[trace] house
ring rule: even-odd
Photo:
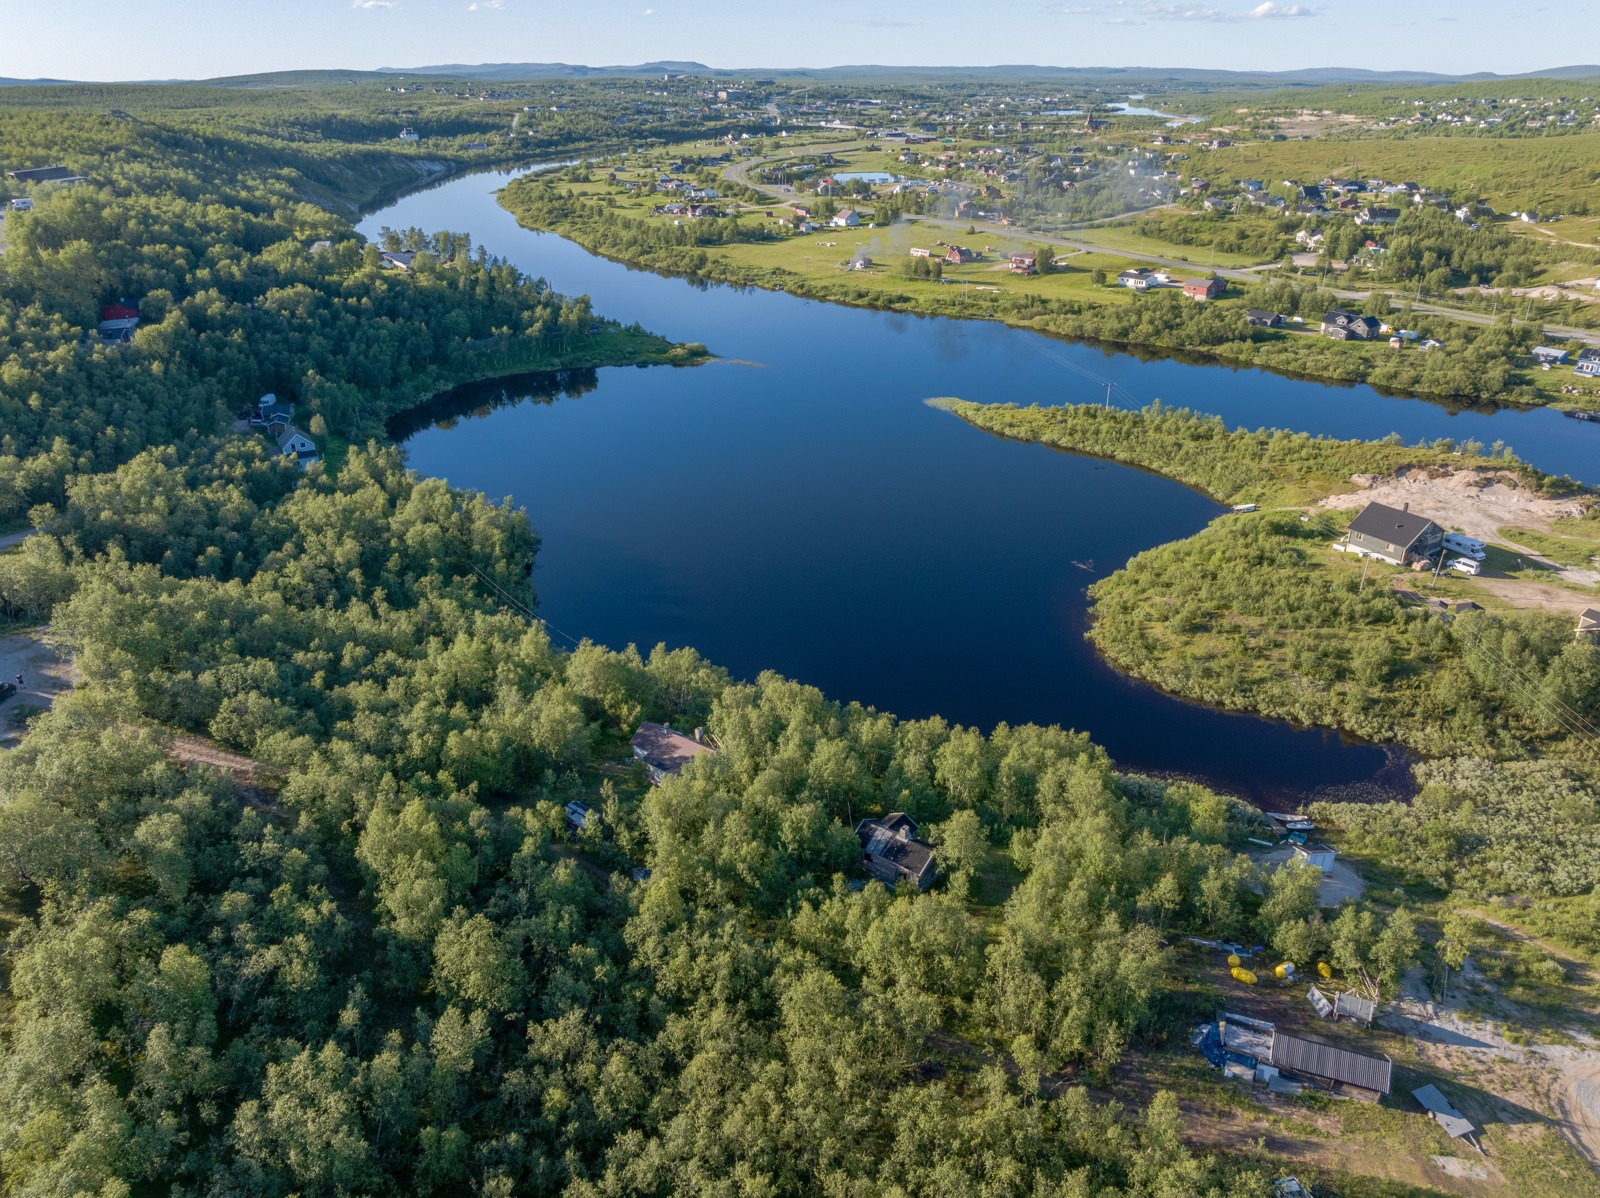
[[[1350,549],[1364,556],[1374,556],[1398,566],[1405,566],[1414,561],[1432,559],[1441,551],[1444,533],[1440,527],[1425,517],[1378,503],[1370,503],[1350,524],[1345,540]]]
[[[320,459],[315,443],[305,434],[292,424],[286,424],[276,435],[276,441],[280,455],[295,458],[301,469],[305,469]]]
[[[1580,375],[1591,377],[1600,377],[1600,350],[1590,349],[1580,351],[1575,367],[1575,372]]]
[[[667,777],[677,776],[687,764],[699,756],[711,754],[714,750],[704,740],[703,728],[696,728],[692,736],[671,729],[670,724],[659,724],[647,721],[640,724],[630,743],[634,759],[644,764],[652,784],[660,785]]]
[[[908,252],[910,257],[915,258],[927,258],[931,257],[931,251],[925,248],[915,247],[911,247]]]
[[[1203,302],[1215,298],[1223,293],[1226,285],[1221,279],[1214,276],[1203,280],[1189,280],[1182,285],[1185,296],[1194,300]]]
[[[1147,268],[1138,268],[1121,271],[1117,277],[1119,285],[1138,291],[1149,289],[1155,282],[1154,272]]]
[[[1247,310],[1246,319],[1251,326],[1265,328],[1282,328],[1287,323],[1282,315],[1261,310]]]
[[[137,309],[123,304],[110,304],[101,309],[98,327],[98,331],[103,340],[110,342],[125,342],[131,339],[132,334],[139,324],[139,313]]]
[[[1537,363],[1548,365],[1563,365],[1568,361],[1569,355],[1566,349],[1558,347],[1539,345],[1532,350],[1532,356]]]
[[[1321,331],[1323,335],[1338,340],[1372,340],[1380,332],[1381,322],[1374,317],[1358,315],[1339,309],[1332,309],[1326,314],[1321,323]]]
[[[387,267],[405,272],[413,271],[417,251],[380,251],[380,258]]]
[[[892,888],[902,880],[912,881],[920,891],[929,888],[937,874],[937,866],[931,845],[915,836],[919,826],[911,816],[896,811],[881,819],[864,819],[856,826],[856,835],[862,846],[864,862],[872,876]]]
[[[1393,1061],[1387,1056],[1373,1056],[1344,1049],[1318,1041],[1288,1034],[1274,1028],[1269,1056],[1269,1062],[1282,1073],[1287,1073],[1332,1090],[1336,1086],[1350,1087],[1367,1096],[1377,1098],[1390,1093]]]
[[[1360,226],[1392,226],[1397,223],[1400,215],[1400,210],[1395,208],[1372,206],[1360,208],[1355,217],[1355,223]]]
[[[591,813],[589,808],[577,800],[571,800],[565,806],[564,811],[565,819],[570,830],[574,832],[581,831],[586,824]]]
[[[399,134],[399,139],[403,142],[414,143],[420,141],[420,137],[415,130],[409,127],[404,127]]]
[[[950,265],[959,265],[980,260],[982,256],[980,252],[956,245],[952,245],[947,248],[945,259]]]
[[[294,403],[287,401],[280,401],[274,393],[269,393],[258,399],[257,412],[250,419],[250,426],[275,433],[291,423],[294,413]]]
[[[859,214],[853,209],[848,208],[839,212],[830,223],[836,227],[858,227],[861,222]]]
[[[1033,253],[1012,253],[1009,258],[1009,265],[1012,273],[1023,275],[1032,275],[1037,273],[1037,255]]]
[[[1589,608],[1579,614],[1576,636],[1580,639],[1590,637],[1600,640],[1600,609]]]
[[[14,170],[6,172],[9,179],[22,184],[67,184],[85,181],[85,177],[79,175],[67,168],[58,166]]]

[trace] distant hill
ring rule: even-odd
[[[0,87],[58,85],[72,83],[73,81],[51,78],[22,79],[7,77],[0,77]]]
[[[501,81],[541,78],[627,78],[674,74],[718,78],[745,78],[863,80],[953,78],[973,80],[1091,80],[1106,79],[1201,84],[1282,86],[1288,84],[1430,84],[1524,78],[1577,79],[1600,78],[1600,65],[1574,65],[1512,75],[1485,72],[1457,75],[1418,71],[1375,71],[1356,68],[1330,67],[1262,72],[1247,72],[1186,68],[1121,67],[1061,67],[1018,64],[991,66],[894,66],[865,64],[818,68],[714,68],[698,62],[660,61],[628,66],[590,66],[560,63],[446,64],[408,68],[380,68],[378,73],[438,76]]]

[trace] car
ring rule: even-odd
[[[1479,575],[1481,568],[1479,561],[1469,557],[1458,557],[1449,562],[1448,567],[1453,571],[1472,576]]]

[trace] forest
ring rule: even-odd
[[[387,245],[363,244],[346,218],[309,201],[336,189],[357,204],[377,197],[366,188],[426,179],[386,149],[324,140],[313,147],[236,130],[219,137],[194,116],[172,121],[0,107],[0,139],[12,165],[65,162],[87,181],[38,191],[32,210],[8,213],[0,288],[0,528],[15,525],[35,503],[61,503],[68,474],[110,468],[147,449],[218,430],[266,391],[297,402],[297,419],[315,435],[354,441],[381,435],[386,418],[460,382],[532,369],[695,358],[657,338],[596,319],[584,297],[566,297],[479,251],[463,236],[398,231]],[[142,319],[130,342],[104,345],[94,332],[103,305],[134,306]],[[380,248],[423,250],[413,271],[387,270]]]

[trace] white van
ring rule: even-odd
[[[1470,557],[1457,557],[1448,564],[1450,570],[1471,576],[1476,576],[1481,572],[1480,562]]]
[[[1446,550],[1467,556],[1481,562],[1486,555],[1486,542],[1458,533],[1446,533],[1443,538],[1443,544]]]

